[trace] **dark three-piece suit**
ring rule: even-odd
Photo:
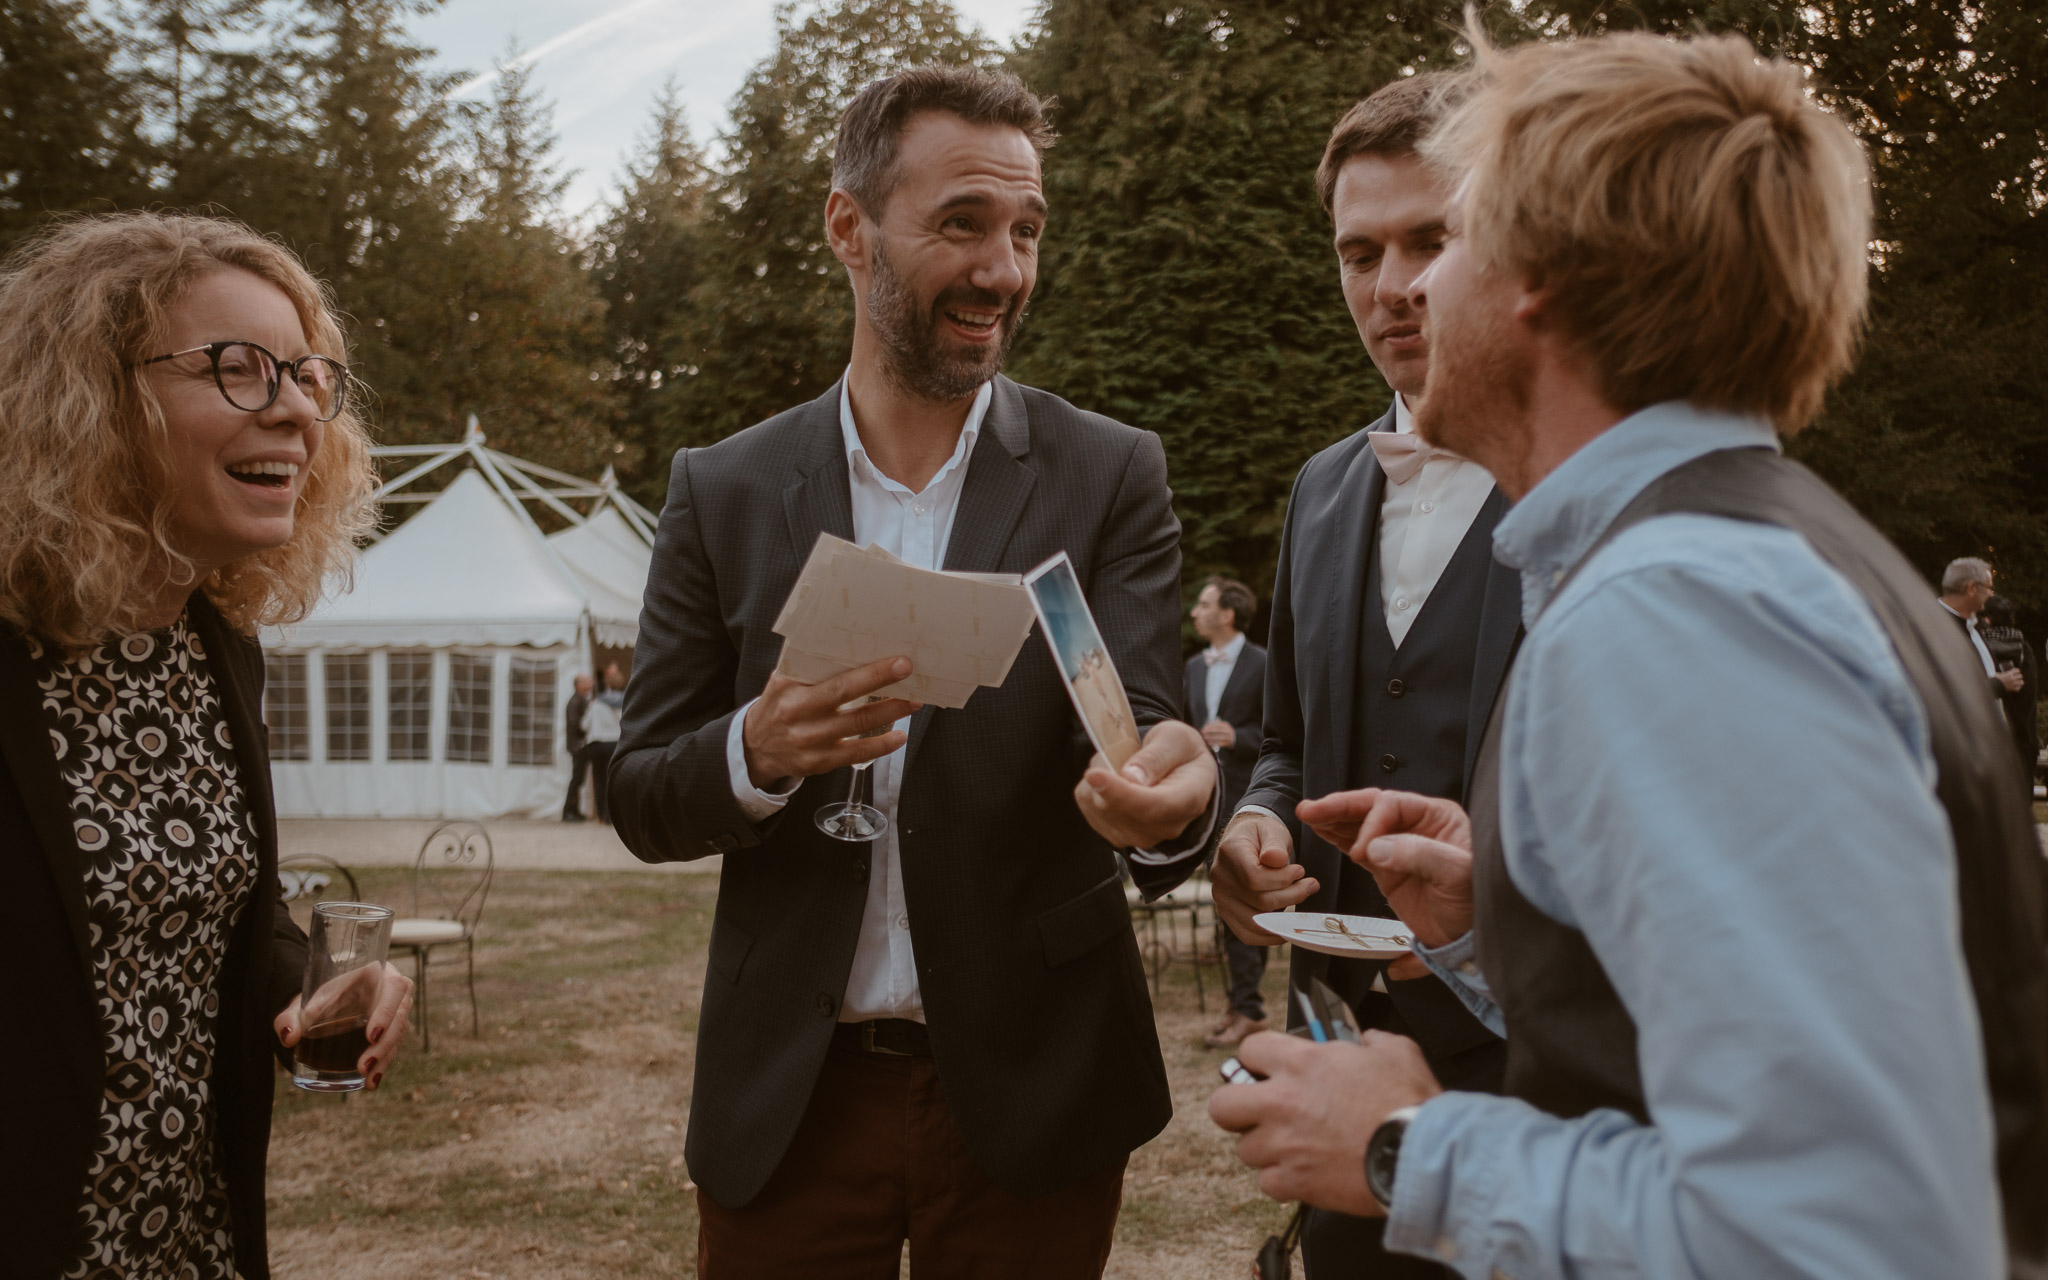
[[[1487,498],[1397,650],[1388,631],[1381,598],[1378,529],[1387,478],[1368,443],[1368,433],[1393,429],[1392,412],[1372,426],[1318,453],[1301,469],[1290,501],[1271,603],[1263,747],[1241,805],[1260,805],[1282,818],[1293,833],[1296,860],[1319,884],[1318,892],[1296,909],[1389,918],[1394,915],[1369,873],[1298,822],[1293,813],[1299,799],[1359,788],[1386,787],[1463,801],[1492,708],[1520,634],[1520,588],[1517,574],[1493,560],[1491,534],[1508,505],[1497,489]],[[1337,959],[1296,948],[1289,981],[1297,989],[1320,977],[1359,1011],[1361,1024],[1411,1036],[1419,1043],[1439,1081],[1453,1089],[1498,1091],[1504,1048],[1435,977],[1384,982],[1383,963]],[[1380,1251],[1380,1223],[1316,1211],[1304,1234],[1304,1255],[1310,1277],[1443,1275],[1435,1264]]]

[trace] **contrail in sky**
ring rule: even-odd
[[[562,48],[616,25],[642,11],[662,4],[666,0],[635,0],[616,9],[585,22],[546,41],[532,50],[521,53],[503,66],[478,75],[448,91],[444,96],[443,101],[461,97],[495,82],[504,70],[532,65],[544,57]]]

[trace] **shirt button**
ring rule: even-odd
[[[1397,597],[1394,603],[1394,608],[1398,611],[1405,611],[1409,606],[1409,600],[1405,597]]]
[[[924,516],[928,513],[928,509],[925,504],[919,503],[913,505],[913,513],[919,516]]]
[[[1399,758],[1390,753],[1381,755],[1378,763],[1382,772],[1389,773],[1396,771],[1400,764]]]
[[[859,861],[852,864],[852,872],[855,879],[865,883],[869,876],[869,864],[865,861]]]
[[[899,913],[895,918],[894,922],[896,927],[901,930],[908,930],[909,924],[907,913]]]
[[[1406,691],[1405,683],[1401,680],[1397,678],[1389,680],[1385,690],[1391,697],[1398,698],[1402,697]]]
[[[826,1017],[831,1017],[836,1014],[838,1003],[837,998],[827,992],[821,992],[816,995],[815,1004],[820,1014]]]
[[[1433,512],[1435,508],[1435,503],[1428,501],[1423,501],[1419,507],[1420,511],[1426,514]]]

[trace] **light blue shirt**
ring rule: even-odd
[[[1868,604],[1801,536],[1779,527],[1688,514],[1657,517],[1623,532],[1558,589],[1623,508],[1655,478],[1709,451],[1777,442],[1765,423],[1666,403],[1628,417],[1547,476],[1497,527],[1496,557],[1521,572],[1527,624],[1502,723],[1501,828],[1509,876],[1537,909],[1583,933],[1634,1021],[1650,1126],[1608,1109],[1567,1121],[1506,1097],[1447,1092],[1422,1107],[1405,1136],[1386,1241],[1392,1247],[1440,1259],[1466,1277],[1994,1279],[2005,1274],[1989,1105],[1975,1008],[1962,959],[1952,836],[1936,797],[1925,712]],[[1467,936],[1424,958],[1500,1031]]]

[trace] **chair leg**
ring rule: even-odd
[[[480,1024],[476,994],[474,984],[474,937],[465,938],[467,954],[467,977],[469,994],[472,1005],[472,1036],[480,1036]]]
[[[431,1053],[431,1024],[428,998],[427,949],[422,947],[415,950],[416,986],[418,996],[416,1004],[422,1035],[422,1053]]]

